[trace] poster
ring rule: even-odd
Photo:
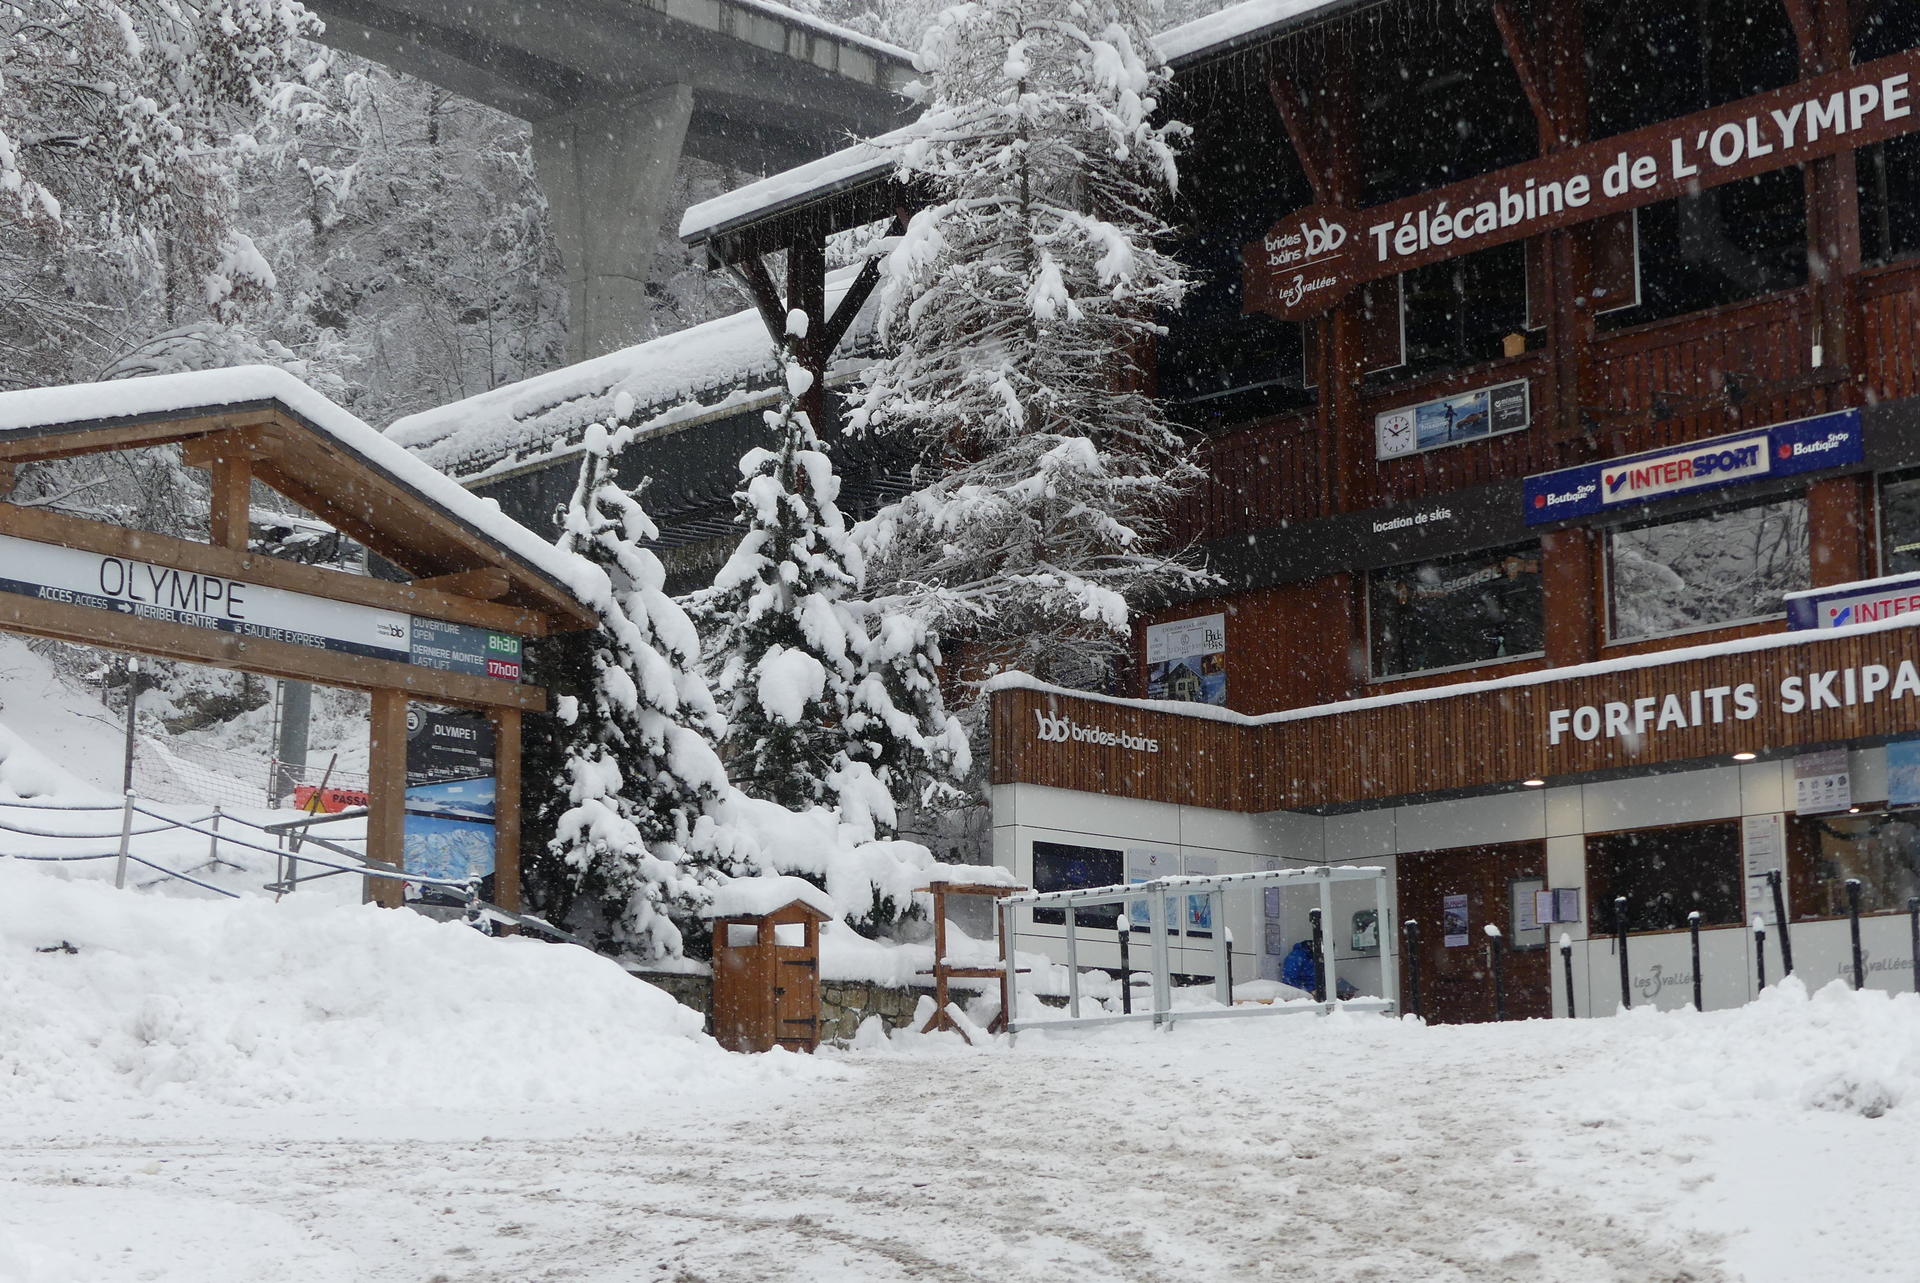
[[[1130,886],[1179,873],[1179,857],[1175,852],[1148,850],[1130,850],[1127,856],[1127,881]],[[1129,900],[1128,909],[1131,930],[1149,931],[1151,926],[1149,898]],[[1170,934],[1178,934],[1181,922],[1178,901],[1173,897],[1167,897],[1163,920],[1167,925]]]
[[[1209,895],[1186,896],[1185,931],[1189,936],[1211,937],[1213,930],[1213,900]],[[1187,857],[1184,872],[1191,876],[1211,876],[1217,873],[1217,860],[1212,857]]]
[[[1147,695],[1151,698],[1220,705],[1225,705],[1227,689],[1226,658],[1226,616],[1222,613],[1148,626],[1146,633]]]
[[[494,730],[485,714],[417,704],[409,706],[403,866],[406,872],[450,880],[489,876],[494,870],[495,851],[494,832],[496,797],[494,774]],[[460,897],[444,889],[408,886],[409,897],[429,902],[460,902]]]
[[[1889,807],[1920,806],[1920,739],[1890,743],[1886,745]]]
[[[1530,421],[1529,384],[1525,380],[1474,390],[1383,413],[1376,417],[1376,455],[1382,459],[1398,457],[1526,428]]]
[[[1469,942],[1469,923],[1468,896],[1462,893],[1444,896],[1443,905],[1443,945],[1449,948],[1466,946]]]
[[[1767,874],[1774,869],[1784,869],[1785,859],[1784,815],[1776,813],[1743,817],[1742,834],[1747,896],[1747,919],[1760,918],[1771,928],[1777,925]]]
[[[1822,814],[1846,811],[1852,804],[1848,758],[1846,749],[1833,749],[1794,757],[1795,811],[1802,815]]]

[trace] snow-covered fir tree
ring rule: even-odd
[[[907,608],[941,636],[977,643],[987,664],[1073,678],[1124,644],[1131,599],[1197,580],[1199,572],[1161,547],[1165,506],[1199,474],[1145,389],[1140,360],[1157,331],[1156,317],[1182,297],[1182,273],[1160,247],[1167,230],[1158,211],[1174,189],[1176,126],[1153,119],[1169,75],[1150,53],[1156,6],[1147,0],[982,0],[947,10],[921,46],[925,110],[899,146],[900,174],[935,194],[886,258],[879,306],[892,353],[870,371],[854,430],[909,432],[923,445],[922,488],[869,521],[861,534],[878,600]]]
[[[572,893],[567,922],[609,947],[651,958],[678,955],[707,885],[754,871],[709,813],[730,787],[713,742],[724,728],[705,682],[695,670],[700,643],[690,618],[663,591],[664,569],[643,543],[658,534],[638,502],[611,477],[609,435],[598,424],[588,431],[581,476],[565,513],[559,546],[588,562],[577,586],[601,618],[599,628],[587,638],[582,670],[560,681],[576,692],[563,697],[558,711],[566,726],[563,763],[555,777],[542,827],[553,833],[535,877],[563,881]]]
[[[779,355],[783,400],[765,416],[775,446],[751,450],[741,461],[742,484],[736,496],[743,539],[695,608],[709,629],[710,670],[727,725],[726,758],[733,781],[745,792],[796,810],[818,805],[837,810],[843,822],[871,835],[891,835],[904,806],[931,804],[949,798],[954,768],[965,769],[965,745],[941,703],[937,676],[938,654],[922,628],[903,618],[875,617],[876,635],[870,635],[858,594],[864,579],[864,565],[836,503],[841,483],[802,403],[814,378],[794,354],[811,321],[803,310],[793,310]]]

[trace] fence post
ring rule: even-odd
[[[1076,1020],[1079,1016],[1079,996],[1077,950],[1077,908],[1069,902],[1064,909],[1065,942],[1069,992],[1069,1015]]]
[[[1573,944],[1569,933],[1563,932],[1558,943],[1563,960],[1566,988],[1567,1018],[1572,1019],[1577,1018],[1574,989]]]
[[[1130,944],[1130,904],[1122,903],[1122,913],[1117,915],[1115,928],[1117,932],[1121,974],[1123,1014],[1132,1015]]]
[[[1167,1023],[1172,1009],[1169,932],[1169,905],[1163,891],[1156,882],[1148,884],[1154,888],[1149,903],[1151,938],[1153,991],[1154,1003],[1153,1022],[1157,1027]]]
[[[1766,937],[1766,932],[1763,918],[1757,914],[1752,921],[1752,930],[1755,944],[1756,974],[1759,991],[1763,991],[1766,986],[1766,971],[1764,953]]]
[[[1407,919],[1402,922],[1403,941],[1403,976],[1406,989],[1404,1006],[1407,1011],[1418,1018],[1420,1014],[1419,967],[1418,943],[1419,927],[1417,919]]]
[[[1621,1009],[1631,1010],[1631,994],[1630,971],[1628,958],[1627,897],[1618,895],[1615,899],[1615,924],[1616,946],[1618,954],[1621,995]]]
[[[1860,904],[1861,880],[1857,878],[1848,878],[1845,883],[1848,902],[1852,964],[1854,985],[1856,990],[1864,988],[1864,962],[1860,926]]]
[[[1319,908],[1309,909],[1313,958],[1315,967],[1315,984],[1313,996],[1317,1002],[1325,1002],[1327,996],[1323,941],[1322,913]]]
[[[1782,975],[1792,975],[1794,968],[1789,921],[1786,914],[1782,871],[1776,868],[1766,874],[1776,913],[1776,922],[1779,928],[1779,946],[1782,957]]]
[[[211,833],[209,849],[209,864],[216,866],[221,862],[218,854],[219,840],[219,833],[223,811],[221,805],[216,802],[211,820]]]
[[[1488,941],[1489,961],[1493,980],[1495,1021],[1505,1020],[1503,960],[1503,934],[1498,926],[1488,922],[1483,928]]]
[[[1225,918],[1225,896],[1223,891],[1216,889],[1208,893],[1213,930],[1216,967],[1216,995],[1224,1007],[1233,1006],[1232,986],[1231,933]]]
[[[1695,910],[1688,913],[1688,921],[1692,968],[1692,990],[1693,1004],[1696,1011],[1703,1011],[1700,938],[1701,911]]]
[[[1920,897],[1909,897],[1908,908],[1910,919],[1911,954],[1913,963],[1913,982],[1916,993],[1920,993]]]
[[[1321,910],[1322,965],[1321,970],[1321,983],[1325,992],[1324,1000],[1332,1004],[1339,1000],[1337,969],[1337,939],[1332,935],[1334,920],[1332,901],[1331,866],[1321,866],[1319,894]]]
[[[115,881],[115,889],[124,889],[127,879],[131,830],[133,819],[135,795],[131,788],[124,791],[121,833],[119,839]]]
[[[1004,1002],[1003,1018],[1006,1025],[1009,1049],[1014,1046],[1017,1031],[1015,1022],[1017,973],[1017,955],[1015,947],[1014,907],[1006,898],[996,898],[1000,921],[1001,960]]]

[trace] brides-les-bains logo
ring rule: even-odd
[[[1042,742],[1078,742],[1110,747],[1119,747],[1130,751],[1156,753],[1160,751],[1159,740],[1082,724],[1062,715],[1052,716],[1036,708],[1037,738]]]

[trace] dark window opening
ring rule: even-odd
[[[1846,916],[1848,912],[1847,881],[1854,878],[1861,883],[1861,906],[1864,913],[1905,912],[1908,898],[1920,894],[1920,812],[1906,811],[1789,818],[1790,916],[1797,920]]]
[[[1598,319],[1602,329],[1630,326],[1717,307],[1804,285],[1807,279],[1805,187],[1802,172],[1797,166],[1644,208],[1638,211],[1639,304],[1608,312]]]
[[[1492,360],[1503,356],[1507,336],[1525,332],[1527,304],[1526,257],[1524,245],[1518,242],[1479,251],[1402,274],[1404,293],[1405,373],[1418,374]]]
[[[1700,911],[1702,927],[1738,926],[1743,922],[1744,890],[1740,823],[1733,821],[1588,836],[1585,845],[1591,918],[1595,932],[1604,935],[1618,932],[1616,897],[1626,896],[1626,929],[1631,932],[1687,929],[1689,913]]]
[[[1881,573],[1890,575],[1920,572],[1920,472],[1911,472],[1887,479],[1881,487]]]
[[[1371,675],[1379,679],[1534,655],[1544,650],[1539,546],[1531,543],[1485,552],[1451,556],[1370,573],[1368,588]]]
[[[1882,264],[1920,253],[1920,136],[1911,134],[1859,150],[1857,160],[1863,261]],[[1920,46],[1920,7],[1909,0],[1882,0],[1863,20],[1855,44],[1856,62],[1868,62]]]
[[[1799,75],[1798,47],[1783,4],[1735,4],[1712,0],[1587,0],[1584,18],[1588,63],[1590,133],[1596,140],[1711,108],[1792,83]]]
[[[1124,860],[1122,851],[1037,841],[1033,845],[1033,884],[1036,891],[1045,892],[1118,885],[1124,881]],[[1119,904],[1074,908],[1076,926],[1111,929],[1122,910]],[[1034,908],[1032,912],[1034,924],[1065,925],[1065,910],[1057,908]]]

